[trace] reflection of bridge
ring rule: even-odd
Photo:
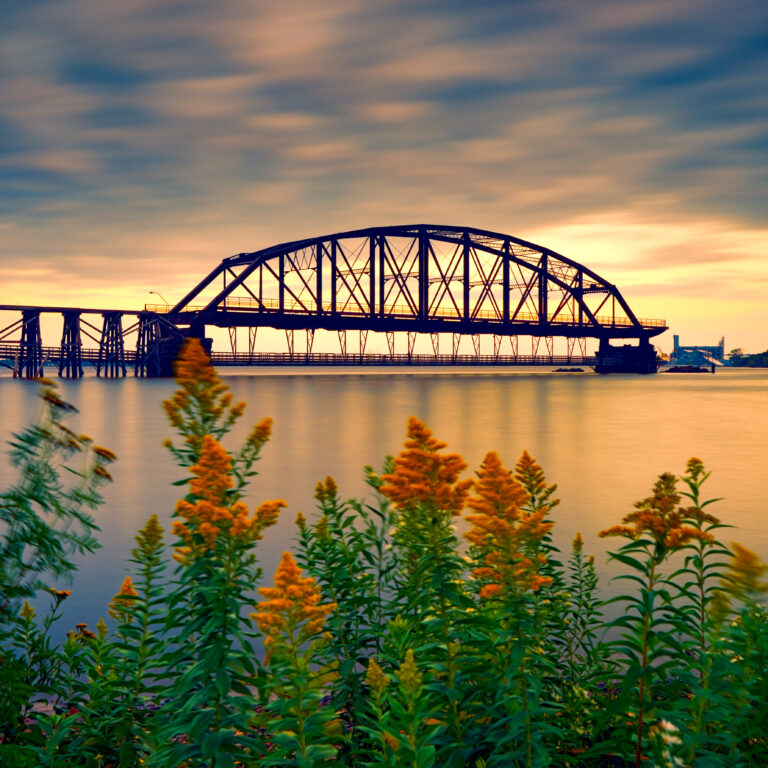
[[[249,327],[249,354],[254,356],[257,327],[285,329],[290,356],[295,356],[294,335],[298,329],[306,332],[306,354],[312,355],[313,337],[318,328],[338,332],[341,354],[348,356],[346,332],[359,331],[358,364],[365,363],[368,332],[386,333],[391,362],[395,362],[395,333],[407,334],[409,359],[413,359],[416,334],[431,334],[435,363],[440,363],[439,334],[452,334],[454,359],[462,337],[472,336],[476,361],[480,361],[480,335],[493,335],[494,356],[485,356],[498,363],[500,357],[518,360],[518,336],[531,336],[531,353],[536,359],[543,338],[548,358],[553,358],[553,338],[564,337],[567,349],[562,362],[586,361],[586,339],[600,340],[595,363],[597,370],[650,372],[656,370],[655,353],[648,340],[667,329],[663,320],[638,320],[618,290],[587,267],[534,244],[509,236],[470,228],[420,226],[372,228],[287,243],[226,258],[175,306],[147,305],[142,312],[8,306],[0,309],[21,311],[22,319],[0,331],[0,344],[19,331],[14,366],[19,375],[35,376],[42,366],[43,351],[39,321],[41,312],[60,312],[65,320],[58,354],[60,376],[82,376],[82,333],[98,343],[97,372],[111,377],[124,375],[130,361],[140,377],[166,374],[184,336],[205,337],[206,325],[228,328],[234,349],[237,327]],[[126,352],[125,337],[136,333],[135,353]],[[610,340],[638,339],[638,345],[612,346]],[[100,328],[83,318],[89,313],[103,316]],[[502,339],[509,338],[512,355],[501,355]],[[123,315],[136,317],[124,330]]]

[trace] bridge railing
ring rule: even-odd
[[[462,366],[518,366],[533,365],[537,366],[594,365],[595,357],[581,355],[465,354],[347,353],[300,352],[288,353],[213,352],[210,357],[213,364],[219,366],[299,366],[303,365],[332,366],[362,365],[367,366]],[[13,344],[0,344],[0,364],[6,361],[5,367],[12,367],[18,353],[18,346]],[[47,364],[59,362],[62,352],[60,347],[47,346],[42,348],[42,361]],[[99,349],[82,348],[82,363],[94,365],[99,361]],[[135,366],[137,360],[136,351],[125,349],[125,361],[128,366]]]
[[[279,300],[266,298],[260,301],[252,298],[242,297],[229,297],[218,306],[228,311],[243,311],[274,314],[281,311]],[[317,313],[316,303],[309,300],[305,306],[293,300],[283,302],[283,313],[304,315]],[[629,327],[634,324],[631,318],[599,316],[595,318],[602,327]],[[414,310],[406,305],[393,305],[385,309],[386,316],[404,319],[415,318]],[[430,317],[462,320],[463,316],[455,311],[455,307],[439,307],[430,309]],[[579,325],[577,318],[564,316],[561,314],[548,316],[548,324],[568,326]],[[471,318],[500,322],[504,322],[499,313],[491,310],[477,310],[472,313]],[[519,312],[509,319],[511,323],[539,323],[538,314]],[[366,317],[369,312],[345,306],[340,309],[337,302],[335,314],[343,316]],[[170,313],[170,304],[145,304],[145,311],[161,313]],[[646,319],[637,319],[642,327],[666,327],[666,321],[661,319]],[[333,314],[333,304],[324,301],[321,313],[329,315]],[[205,305],[185,306],[184,312],[198,312],[205,309]]]
[[[560,366],[593,365],[595,361],[594,356],[569,355],[516,355],[432,354],[344,353],[256,353],[252,355],[248,353],[215,353],[211,355],[212,364],[219,366],[239,365],[292,366],[312,365],[341,366],[349,365],[376,366],[519,366]]]

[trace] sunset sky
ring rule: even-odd
[[[470,226],[517,235],[582,262],[619,286],[638,316],[666,318],[672,328],[658,343],[671,349],[673,332],[685,343],[715,344],[724,333],[727,348],[768,349],[768,4],[763,0],[496,0],[270,0],[3,0],[0,17],[0,302],[139,308],[155,289],[174,302],[224,257],[289,240],[375,225],[425,223]]]

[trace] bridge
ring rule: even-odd
[[[415,364],[414,342],[421,333],[431,337],[434,356],[421,356],[420,364],[588,364],[600,372],[620,371],[650,373],[656,370],[656,354],[649,340],[668,329],[663,320],[638,319],[616,287],[584,265],[543,247],[509,235],[465,227],[418,225],[375,227],[285,243],[225,258],[175,305],[147,305],[141,310],[126,310],[0,305],[0,310],[20,312],[20,319],[0,330],[0,359],[6,359],[19,377],[39,376],[46,359],[57,363],[60,377],[81,377],[83,363],[91,362],[100,376],[124,377],[129,366],[137,376],[168,375],[183,338],[193,336],[206,340],[206,327],[229,328],[232,352],[216,364],[326,364]],[[261,356],[255,350],[256,331],[260,326],[285,330],[288,348],[287,358]],[[43,347],[39,322],[41,313],[58,313],[64,318],[59,348]],[[316,330],[337,331],[341,350],[335,357],[311,352]],[[386,333],[390,355],[371,355],[366,349],[369,331]],[[237,355],[236,329],[249,328],[249,353]],[[459,361],[458,344],[466,336],[472,337],[475,353]],[[494,355],[480,355],[480,337],[493,336]],[[440,334],[452,335],[452,355],[440,355]],[[359,350],[352,354],[347,347],[347,332],[359,332]],[[395,354],[395,334],[407,337],[408,354]],[[556,336],[565,339],[568,354],[556,357],[553,346]],[[305,353],[296,352],[294,334],[303,331],[306,335]],[[519,337],[531,338],[531,355],[519,355]],[[600,342],[595,358],[586,355],[586,341],[591,338]],[[611,341],[637,340],[637,344],[611,345]],[[86,350],[82,337],[90,338],[96,346]],[[502,355],[502,342],[509,341],[510,353]],[[126,347],[135,333],[135,349]],[[538,354],[543,340],[546,354]]]

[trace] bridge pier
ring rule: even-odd
[[[96,375],[101,376],[103,370],[105,378],[118,378],[127,376],[122,325],[122,312],[106,312],[102,314],[103,320],[103,325],[96,368]]]
[[[22,378],[33,379],[43,375],[43,352],[40,328],[40,311],[35,309],[24,309],[22,315],[21,338],[19,348],[19,353],[13,373],[14,378]]]
[[[159,321],[156,315],[140,314],[138,321],[136,352],[136,358],[134,370],[134,377],[154,377],[159,375],[161,365],[159,344],[160,336]]]
[[[188,336],[184,335],[174,326],[166,321],[162,316],[155,313],[140,313],[138,323],[138,334],[136,350],[136,362],[134,372],[135,376],[145,378],[170,377],[174,375],[174,364],[178,357],[185,340]],[[212,340],[204,337],[199,339],[205,352],[210,356]],[[236,356],[236,345],[233,345],[233,357]]]
[[[643,374],[656,373],[658,368],[656,351],[647,338],[641,339],[639,345],[635,346],[629,344],[617,347],[611,345],[608,338],[600,338],[600,344],[596,356],[595,372],[603,374],[610,373],[639,373]]]
[[[58,377],[63,378],[74,379],[83,377],[82,356],[82,346],[79,311],[64,311],[63,316],[63,325],[60,355],[58,369]]]

